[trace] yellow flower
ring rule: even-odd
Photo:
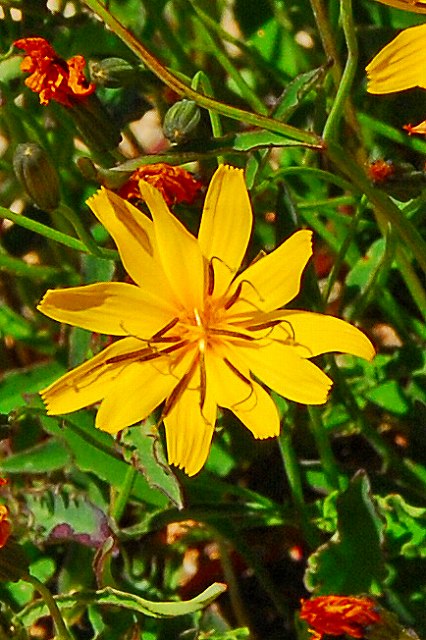
[[[417,13],[426,13],[426,0],[379,0],[381,3],[400,9],[406,10]]]
[[[116,242],[124,267],[135,284],[112,282],[48,291],[38,309],[55,320],[96,332],[122,337],[90,360],[68,373],[41,392],[49,414],[63,414],[102,401],[96,415],[96,426],[106,432],[115,433],[144,419],[164,401],[161,417],[164,423],[169,462],[193,475],[201,469],[208,455],[219,407],[230,409],[257,438],[277,436],[280,426],[278,410],[262,383],[288,399],[307,404],[325,403],[332,381],[308,359],[329,351],[346,352],[370,359],[375,355],[371,343],[358,329],[337,318],[309,312],[280,309],[298,294],[302,272],[311,255],[311,231],[299,230],[270,254],[253,263],[241,274],[237,274],[246,251],[252,228],[252,214],[242,170],[224,166],[216,171],[209,186],[198,236],[194,237],[170,212],[159,191],[144,181],[139,182],[141,193],[151,212],[152,220],[114,193],[103,189],[88,200],[88,205]]]
[[[426,40],[426,24],[409,28],[403,31],[379,52],[373,59],[366,68],[368,79],[368,92],[375,94],[384,94],[396,92],[416,87],[426,88],[426,66],[425,62]]]

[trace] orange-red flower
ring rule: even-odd
[[[0,548],[2,548],[6,543],[10,535],[11,531],[11,525],[8,519],[9,513],[7,507],[3,505],[0,505]]]
[[[316,597],[309,600],[302,600],[302,605],[299,617],[307,622],[315,640],[321,640],[324,635],[339,635],[346,634],[354,638],[362,638],[365,634],[366,627],[373,623],[380,622],[380,617],[373,599],[365,597],[328,595]]]
[[[47,105],[51,99],[68,107],[72,107],[77,102],[83,100],[95,91],[95,85],[88,82],[83,72],[86,63],[83,56],[77,55],[66,61],[58,56],[53,48],[45,39],[38,37],[22,38],[14,42],[15,46],[24,50],[26,54],[21,64],[21,71],[32,74],[25,81],[26,85],[33,91],[39,94],[40,104]]]
[[[426,121],[423,121],[417,125],[413,125],[409,124],[403,126],[403,128],[407,131],[409,135],[417,134],[422,135],[426,135]]]
[[[181,167],[171,165],[164,163],[157,163],[140,167],[134,172],[126,183],[122,186],[118,192],[121,197],[130,201],[139,200],[143,199],[139,187],[139,181],[143,180],[149,183],[161,192],[166,202],[169,206],[177,203],[186,203],[191,204],[195,200],[203,185],[190,173]]]
[[[395,174],[395,167],[392,162],[383,160],[384,159],[378,159],[370,164],[368,167],[368,175],[371,180],[375,183],[381,183],[386,182],[389,178]]]

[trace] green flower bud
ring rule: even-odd
[[[29,142],[20,144],[16,147],[13,159],[13,165],[15,173],[18,179],[22,184],[25,190],[39,208],[46,211],[51,211],[57,208],[59,204],[60,198],[59,180],[57,172],[45,150],[37,144]]]
[[[143,68],[139,65],[134,65],[121,58],[113,57],[107,58],[100,61],[91,61],[89,64],[90,80],[96,84],[108,88],[119,88],[128,86],[135,83],[140,79]]]
[[[100,153],[115,149],[121,141],[121,134],[118,128],[105,109],[95,94],[92,94],[83,101],[73,106],[69,111],[89,148]]]
[[[201,112],[195,101],[184,99],[175,103],[167,112],[164,119],[163,130],[165,137],[173,143],[181,143],[191,138],[197,127],[201,117]]]

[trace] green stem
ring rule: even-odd
[[[6,208],[0,207],[0,218],[8,219],[20,226],[40,235],[70,248],[87,253],[91,253],[82,241],[67,235],[37,221],[28,218],[22,215],[13,212]],[[99,248],[101,258],[118,261],[119,257],[118,252],[114,250]]]
[[[64,621],[57,604],[52,595],[45,585],[32,575],[28,574],[22,577],[26,581],[32,584],[36,590],[40,593],[48,608],[51,616],[54,621],[58,637],[61,640],[73,640],[73,637],[65,625]]]
[[[322,422],[319,410],[315,407],[309,405],[308,409],[310,417],[310,422],[311,430],[315,439],[322,466],[330,489],[337,490],[346,488],[347,483],[345,478],[340,472],[332,450],[328,434]]]
[[[323,0],[310,0],[311,6],[315,19],[322,43],[327,58],[333,61],[331,72],[335,86],[339,85],[342,74],[342,67],[339,58],[333,33],[325,9]]]
[[[315,529],[311,524],[306,509],[299,463],[297,455],[293,446],[291,429],[288,424],[284,424],[278,439],[278,443],[283,463],[285,473],[288,481],[293,502],[299,516],[301,528],[305,539],[311,549],[318,547],[318,537]]]
[[[323,136],[324,140],[336,139],[339,127],[350,92],[355,76],[358,60],[358,48],[353,21],[352,8],[352,0],[341,0],[341,14],[342,24],[346,40],[348,55],[344,70],[337,91],[333,104],[324,129]]]
[[[179,95],[188,97],[204,108],[214,110],[230,118],[272,131],[302,142],[314,145],[321,145],[322,141],[315,133],[303,131],[294,127],[259,114],[253,113],[221,102],[195,91],[185,84],[174,75],[150,52],[103,6],[99,0],[83,0],[84,4],[97,14],[111,29],[145,64],[152,72]]]
[[[224,54],[215,37],[213,37],[204,24],[197,15],[193,19],[197,29],[207,46],[210,53],[215,57],[226,73],[233,81],[240,92],[241,96],[254,111],[266,115],[268,111],[266,107],[253,90],[249,86],[244,79],[240,72],[233,64],[229,56]]]
[[[65,204],[61,202],[56,210],[56,211],[67,219],[73,227],[80,240],[83,242],[88,252],[101,258],[101,248],[96,243],[90,233],[83,225],[77,213]]]
[[[118,493],[117,492],[112,504],[111,515],[117,523],[121,520],[137,475],[136,469],[132,466],[128,465],[123,483]]]
[[[191,86],[198,91],[198,85],[201,86],[203,93],[208,96],[213,96],[213,88],[207,75],[203,71],[199,71],[194,77]],[[223,134],[223,128],[220,119],[219,114],[212,110],[209,110],[209,114],[212,131],[214,138],[220,138]],[[217,159],[219,165],[224,163],[224,157],[218,154]]]

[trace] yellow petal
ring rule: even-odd
[[[198,239],[202,253],[211,263],[214,270],[214,293],[216,297],[223,294],[238,270],[244,257],[251,232],[253,219],[250,202],[245,184],[243,170],[223,165],[215,172],[208,188],[199,231]]]
[[[152,296],[136,286],[123,283],[111,282],[113,283],[100,283],[84,286],[65,289],[48,290],[37,309],[54,320],[100,333],[118,336],[132,335],[147,340],[155,333],[168,324],[174,318],[174,309],[167,299],[161,300]]]
[[[130,361],[123,361],[107,364],[108,359],[135,351],[140,348],[141,342],[134,338],[124,338],[106,348],[100,353],[86,362],[67,373],[52,384],[40,392],[47,409],[48,415],[53,415],[69,413],[90,405],[102,399],[115,384],[119,375],[128,365]]]
[[[251,324],[267,324],[277,320],[282,320],[282,324],[275,327],[271,330],[263,330],[263,334],[267,339],[273,339],[288,345],[292,343],[297,353],[304,358],[309,358],[329,352],[338,352],[351,354],[371,361],[375,354],[374,347],[364,333],[354,326],[343,320],[329,315],[296,310],[274,311],[267,314],[255,314],[251,319]],[[252,335],[257,335],[253,330]]]
[[[368,92],[375,94],[386,94],[416,87],[426,88],[426,66],[424,62],[424,55],[426,48],[426,23],[404,30],[378,53],[366,68],[368,79]]]
[[[212,354],[206,359],[207,369],[207,383],[211,388],[218,405],[231,410],[238,418],[252,433],[257,438],[262,439],[277,436],[280,430],[280,420],[277,408],[270,396],[261,386],[252,379],[246,366],[242,371],[229,360],[229,364]]]
[[[417,13],[426,13],[426,0],[379,0],[381,3],[400,9]]]
[[[136,283],[146,289],[149,287],[152,294],[173,301],[174,297],[169,284],[159,261],[153,225],[152,221],[134,206],[116,194],[106,189],[102,189],[87,200],[88,205],[99,220],[106,228],[116,243],[123,265],[127,272]]]
[[[194,376],[194,382],[184,391],[175,405],[164,419],[168,457],[169,463],[181,468],[191,477],[199,472],[208,457],[215,426],[217,411],[217,406],[208,387],[204,405],[200,408],[200,388],[193,388],[198,384],[199,374],[198,370]]]
[[[160,404],[171,391],[176,384],[176,379],[171,375],[164,375],[152,362],[132,362],[119,375],[106,394],[97,413],[95,427],[110,433],[115,433],[144,419]]]
[[[300,289],[300,282],[302,273],[312,253],[312,246],[311,242],[312,232],[307,230],[302,230],[295,233],[270,254],[258,260],[237,277],[232,286],[230,298],[241,283],[241,293],[236,303],[230,307],[228,317],[231,318],[247,311],[261,310],[266,312],[276,309],[285,305],[297,295]]]
[[[326,402],[332,382],[321,370],[308,360],[301,358],[294,348],[275,343],[262,347],[240,347],[233,349],[232,362],[239,368],[238,362],[240,361],[251,370],[254,375],[270,388],[285,398],[301,403],[311,405],[322,404]]]
[[[169,210],[160,192],[151,185],[141,180],[139,184],[140,191],[150,210],[154,223],[156,240],[158,248],[160,261],[174,292],[174,294],[185,308],[201,308],[203,300],[204,288],[204,262],[197,239],[191,234]]]

